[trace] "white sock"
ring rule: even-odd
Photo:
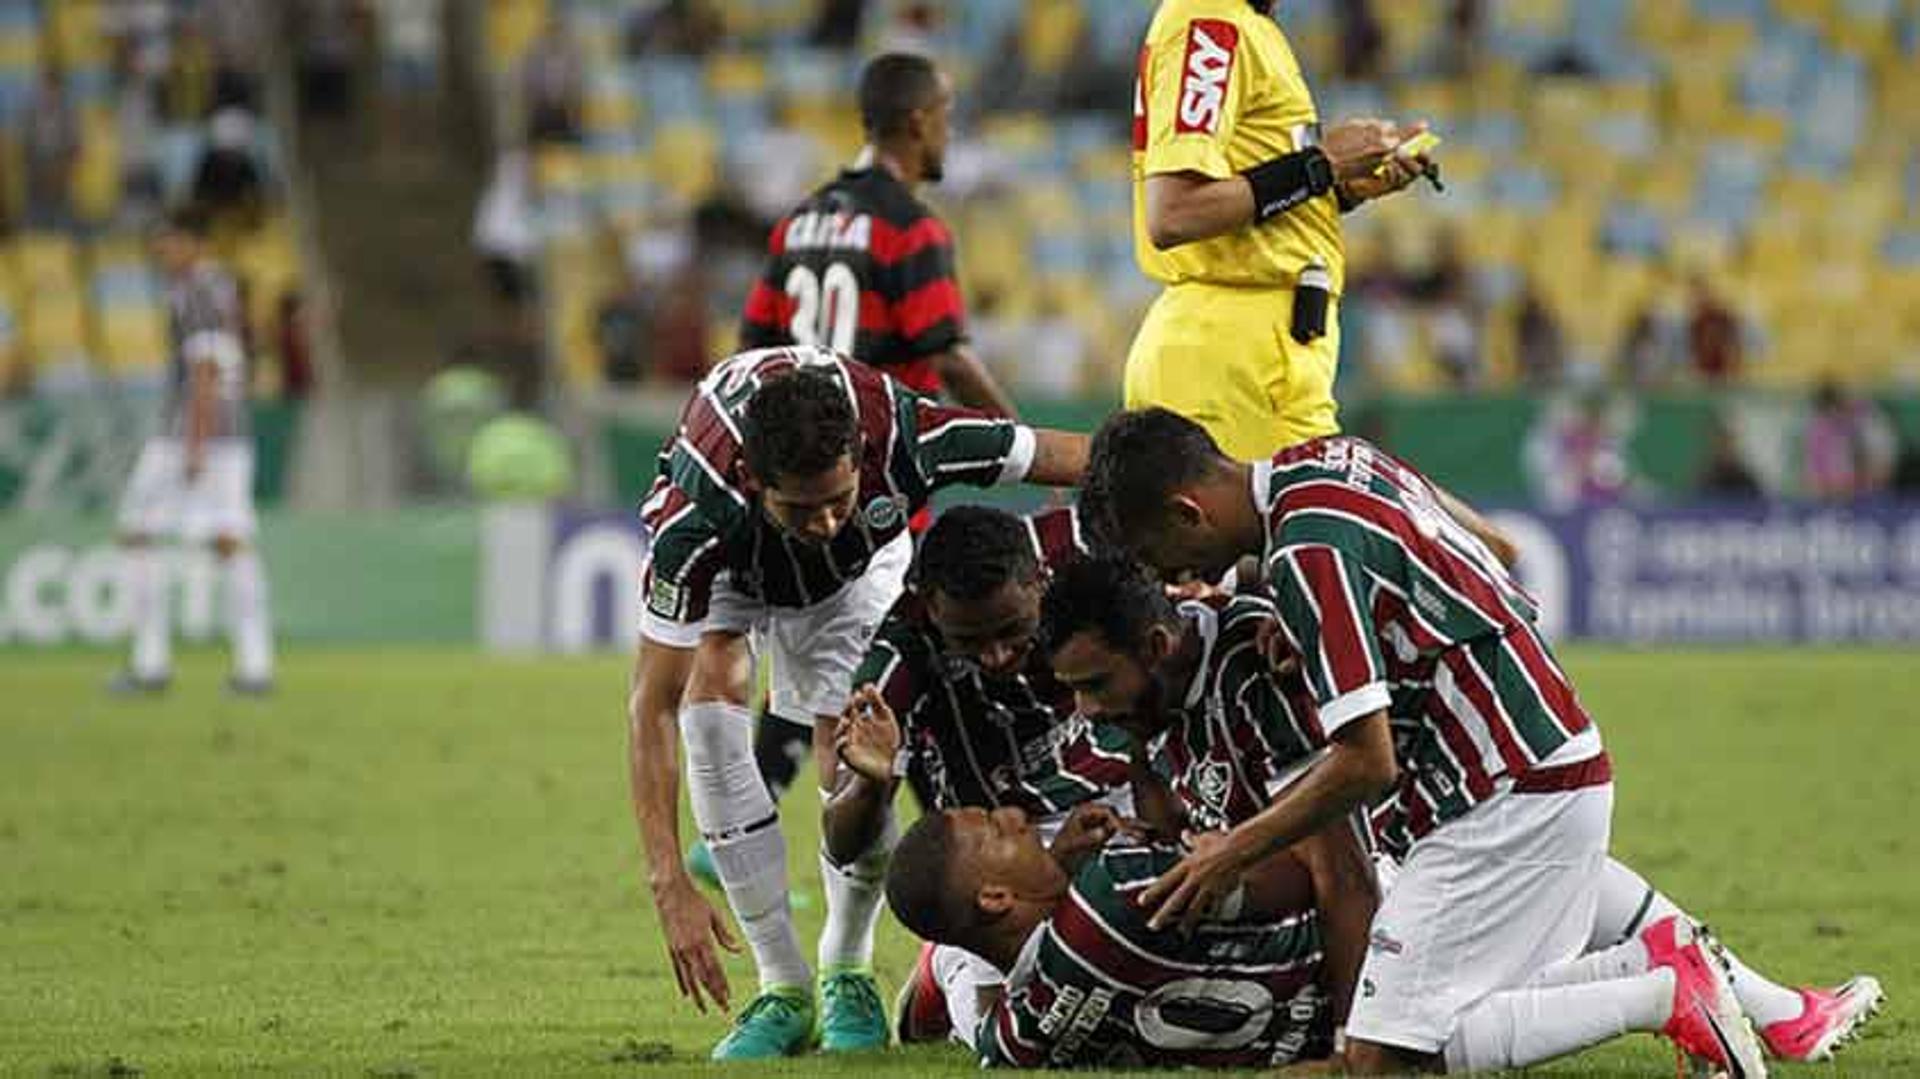
[[[168,678],[171,672],[171,648],[169,590],[170,581],[168,550],[150,545],[125,547],[126,556],[131,566],[134,626],[130,670],[134,677],[144,680],[160,680]]]
[[[1598,907],[1590,947],[1604,947],[1635,936],[1648,925],[1672,915],[1691,917],[1629,867],[1611,858],[1601,872]],[[1804,1004],[1797,992],[1773,982],[1743,963],[1730,951],[1726,954],[1732,969],[1731,982],[1740,1005],[1758,1027],[1801,1016]]]
[[[812,974],[801,952],[791,916],[786,844],[775,809],[753,758],[751,713],[744,707],[722,703],[702,703],[684,707],[680,713],[690,801],[695,821],[707,842],[729,902],[755,960],[762,990],[778,986],[799,987],[811,991]]]
[[[1528,979],[1527,985],[1534,988],[1593,983],[1633,977],[1647,973],[1651,967],[1648,952],[1636,935],[1612,947],[1589,952],[1577,958],[1547,967]]]
[[[819,857],[826,902],[826,916],[818,944],[817,959],[821,971],[871,968],[876,921],[883,901],[887,865],[899,834],[890,808],[884,826],[874,844],[854,862],[845,866],[834,865],[823,848]]]
[[[1593,1046],[1630,1031],[1658,1031],[1669,1021],[1674,985],[1674,972],[1665,969],[1634,977],[1586,984],[1529,988],[1493,993],[1463,1015],[1443,1050],[1448,1073],[1522,1068]]]
[[[242,547],[225,560],[225,571],[229,629],[235,675],[241,681],[266,682],[273,678],[273,650],[267,585],[260,555],[251,547]]]

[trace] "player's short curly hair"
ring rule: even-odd
[[[942,513],[923,538],[913,568],[913,582],[922,594],[937,593],[949,599],[971,602],[991,597],[1009,582],[1029,583],[1039,579],[1041,567],[1025,522],[1013,514],[987,506],[959,505]]]
[[[971,906],[951,885],[950,876],[954,859],[954,831],[945,813],[937,809],[922,816],[899,840],[891,855],[885,887],[887,901],[896,918],[918,938],[939,943],[954,943],[957,934],[971,921]]]
[[[1119,412],[1103,423],[1092,442],[1080,498],[1083,521],[1087,522],[1097,547],[1126,550],[1126,539],[1158,526],[1174,493],[1198,482],[1226,458],[1213,438],[1197,423],[1165,408]]]
[[[877,138],[893,137],[905,131],[907,118],[913,111],[931,106],[937,101],[940,89],[937,68],[927,56],[910,53],[895,52],[880,55],[869,61],[862,70],[858,92],[858,100],[864,128],[868,135]]]
[[[742,450],[747,466],[760,481],[774,484],[782,477],[812,477],[828,471],[841,457],[858,457],[858,421],[845,389],[827,372],[798,369],[772,379],[757,388],[747,404],[742,433]]]
[[[1059,651],[1075,635],[1091,629],[1115,649],[1134,654],[1143,647],[1151,627],[1172,624],[1178,617],[1160,581],[1141,565],[1122,555],[1105,554],[1077,560],[1055,574],[1043,599],[1038,640],[1048,654]]]

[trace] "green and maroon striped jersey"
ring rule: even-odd
[[[1259,641],[1263,629],[1276,626],[1279,617],[1270,600],[1244,593],[1231,598],[1180,603],[1178,613],[1200,640],[1201,656],[1168,725],[1150,746],[1154,767],[1180,801],[1192,830],[1226,830],[1263,810],[1326,744],[1311,693],[1299,672],[1277,676]]]
[[[1075,713],[1071,691],[1059,684],[1042,649],[1030,649],[1024,668],[1010,676],[992,676],[967,657],[949,655],[918,596],[910,592],[898,600],[874,638],[852,684],[878,685],[901,726],[902,746],[908,753],[907,781],[924,808],[1017,806],[1036,818],[1056,815],[1128,785],[1129,741],[1117,728],[1095,725]],[[1041,564],[1053,570],[1086,552],[1074,509],[1046,510],[1025,519]]]
[[[1601,753],[1599,734],[1534,626],[1535,604],[1488,549],[1445,510],[1433,485],[1413,468],[1361,439],[1336,435],[1299,444],[1254,467],[1254,495],[1267,520],[1267,582],[1291,647],[1298,653],[1326,735],[1380,709],[1387,708],[1404,777],[1391,808],[1415,839],[1491,796],[1505,779],[1518,779],[1542,764],[1569,764]]]
[[[971,410],[943,406],[918,396],[873,369],[820,347],[796,346],[741,353],[721,363],[703,379],[682,412],[677,433],[662,450],[658,478],[640,510],[651,544],[642,592],[647,616],[671,624],[696,625],[705,617],[716,577],[726,573],[729,587],[774,607],[807,607],[824,600],[864,572],[874,553],[906,531],[908,521],[940,487],[961,483],[984,486],[1023,477],[1033,451],[1033,432],[1015,423]],[[846,392],[860,426],[858,505],[853,519],[830,543],[817,545],[793,539],[777,527],[742,486],[741,427],[749,400],[760,385],[801,369],[836,381]]]
[[[1069,891],[1028,940],[994,1008],[983,1019],[974,1041],[985,1067],[1262,1067],[1328,1054],[1333,1024],[1318,982],[1322,943],[1312,910],[1207,923],[1191,933],[1151,930],[1136,903],[1137,894],[1180,860],[1178,847],[1116,841],[1088,860],[1075,875]]]

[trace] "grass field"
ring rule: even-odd
[[[10,653],[0,663],[0,1068],[7,1075],[331,1074],[360,1076],[716,1074],[702,1062],[722,1025],[678,1003],[643,891],[625,793],[621,660],[505,662],[456,653],[396,651],[292,655],[279,697],[262,702],[225,699],[218,656],[191,656],[166,700],[114,702],[98,691],[109,657]],[[1835,1064],[1780,1075],[1920,1076],[1920,1034],[1903,1001],[1920,979],[1920,872],[1915,872],[1920,656],[1910,653],[1698,653],[1675,656],[1574,652],[1571,669],[1606,731],[1619,771],[1615,851],[1716,926],[1755,965],[1788,979],[1834,981],[1861,969],[1879,974],[1895,999],[1867,1039]],[[976,1070],[959,1054],[929,1051],[848,1061],[815,1058],[746,1074],[964,1076]],[[1671,1060],[1651,1039],[1639,1038],[1546,1070],[1557,1076],[1626,1077],[1671,1075]],[[798,880],[815,889],[812,797],[802,790],[787,803]],[[911,945],[888,925],[879,952],[884,981],[906,968]],[[735,988],[749,988],[746,965],[734,964]],[[811,935],[818,903],[801,917]]]

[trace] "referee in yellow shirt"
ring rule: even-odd
[[[1135,249],[1142,271],[1166,286],[1145,317],[1131,348],[1125,372],[1126,407],[1164,406],[1196,420],[1234,457],[1257,460],[1301,440],[1338,431],[1332,388],[1339,341],[1337,307],[1345,273],[1339,214],[1405,186],[1431,167],[1425,157],[1394,154],[1397,147],[1426,128],[1362,119],[1320,130],[1316,109],[1291,47],[1263,3],[1246,0],[1162,0],[1148,31],[1135,90],[1132,167]]]

